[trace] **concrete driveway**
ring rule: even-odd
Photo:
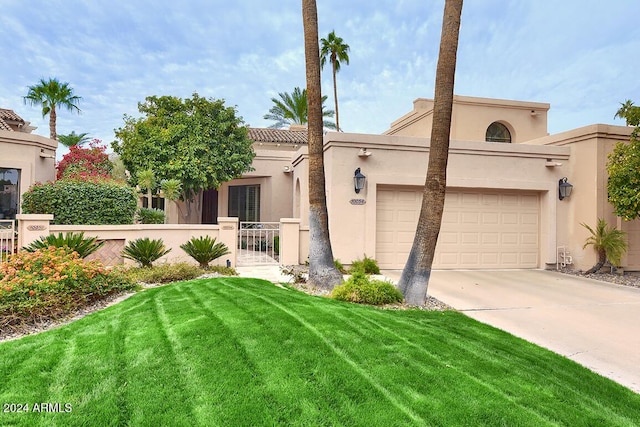
[[[640,393],[640,289],[628,287],[543,270],[503,270],[499,271],[434,271],[430,280],[428,294],[448,304],[472,318],[506,331],[571,359],[592,370]],[[384,271],[385,275],[396,282],[400,276],[400,271]]]

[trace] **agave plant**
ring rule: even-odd
[[[223,243],[216,243],[216,239],[208,236],[202,236],[197,238],[193,237],[187,242],[180,246],[186,253],[199,263],[201,268],[205,269],[209,267],[209,262],[210,262],[220,257],[230,253],[228,247]]]
[[[152,267],[152,263],[158,259],[171,251],[171,249],[166,249],[162,239],[151,239],[147,238],[139,238],[128,243],[123,250],[122,254],[124,258],[130,259],[136,261],[143,267]]]
[[[615,266],[619,266],[621,258],[624,253],[627,249],[627,243],[625,239],[626,233],[613,227],[609,227],[605,219],[599,218],[595,230],[585,223],[580,224],[585,227],[591,234],[586,240],[583,248],[592,245],[596,251],[598,256],[596,264],[592,268],[584,273],[589,274],[599,271],[605,263],[607,259]]]
[[[39,249],[46,248],[51,246],[58,247],[67,247],[76,252],[77,252],[80,257],[84,258],[93,253],[104,245],[104,241],[98,241],[96,237],[85,237],[83,232],[77,233],[69,232],[65,234],[61,233],[44,236],[24,247],[23,249],[29,252],[33,252]]]

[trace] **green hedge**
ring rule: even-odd
[[[119,183],[109,181],[93,182],[59,180],[54,182],[40,183],[34,185],[23,195],[22,212],[26,214],[54,214],[54,224],[64,225],[71,224],[99,225],[104,224],[132,224],[136,210],[137,196],[134,189]]]

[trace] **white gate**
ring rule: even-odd
[[[280,224],[275,222],[240,222],[238,245],[238,255],[237,266],[268,265],[279,264],[280,238]]]
[[[15,223],[14,220],[0,220],[0,264],[4,263],[9,255],[14,253],[16,249]]]

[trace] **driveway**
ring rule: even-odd
[[[446,303],[474,319],[501,329],[560,354],[592,370],[640,393],[640,289],[542,270],[503,270],[499,271],[433,271],[430,281],[428,294]],[[384,271],[385,275],[396,282],[399,278],[401,271]]]

